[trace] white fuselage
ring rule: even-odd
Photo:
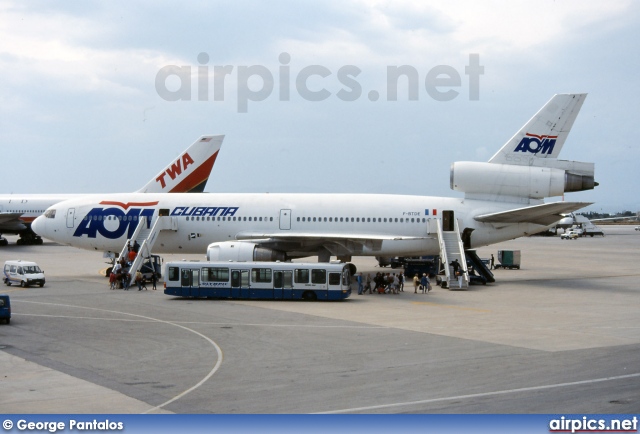
[[[73,198],[84,197],[84,195],[76,194],[24,194],[16,195],[11,194],[7,195],[0,195],[0,213],[21,213],[20,220],[29,223],[39,216],[43,214],[46,209],[60,202]]]
[[[119,252],[136,225],[138,216],[158,217],[160,210],[177,219],[177,230],[161,231],[153,251],[169,253],[205,253],[209,243],[227,241],[280,239],[283,245],[292,242],[291,246],[282,248],[294,256],[309,256],[326,240],[343,243],[348,250],[353,240],[361,241],[356,249],[357,255],[394,256],[412,256],[438,253],[439,249],[436,226],[429,221],[441,217],[443,210],[453,211],[461,231],[466,228],[473,229],[470,239],[472,248],[514,238],[541,230],[543,226],[532,224],[502,224],[498,227],[492,224],[477,222],[473,217],[477,215],[516,208],[515,204],[463,199],[421,196],[366,194],[173,194],[133,194],[95,195],[63,202],[55,206],[55,218],[40,217],[34,223],[33,229],[41,236],[62,243],[85,249]]]

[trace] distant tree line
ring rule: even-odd
[[[586,212],[576,213],[582,215],[591,220],[594,219],[604,218],[627,217],[633,217],[637,215],[637,213],[630,211],[624,211],[611,214],[612,213],[601,213],[593,211],[588,211],[590,212]]]

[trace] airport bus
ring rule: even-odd
[[[165,294],[178,297],[289,300],[296,299],[309,300],[341,300],[349,297],[351,293],[351,277],[355,272],[355,266],[350,263],[302,263],[280,262],[235,262],[227,261],[205,262],[182,262],[168,262],[165,266]]]

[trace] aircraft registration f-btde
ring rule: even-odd
[[[561,160],[557,158],[587,94],[558,94],[541,108],[488,162],[455,162],[451,169],[451,188],[464,193],[464,198],[373,194],[138,194],[96,195],[56,204],[34,222],[34,230],[44,237],[79,248],[118,252],[133,233],[140,216],[148,217],[147,226],[160,216],[174,217],[172,229],[160,231],[154,245],[154,252],[214,253],[218,259],[251,260],[279,260],[317,255],[322,262],[333,256],[347,258],[351,256],[412,256],[438,254],[440,248],[436,229],[438,224],[456,220],[465,248],[474,248],[538,232],[551,226],[568,213],[589,205],[583,202],[543,202],[545,198],[594,188],[594,164]]]
[[[224,136],[202,136],[197,140],[175,160],[172,161],[143,187],[136,192],[140,193],[170,193],[203,192],[210,173],[218,155]],[[19,244],[42,244],[42,239],[34,234],[31,228],[32,222],[48,208],[62,201],[85,196],[80,194],[12,194],[0,196],[0,246],[7,245],[7,240],[1,234],[20,234]]]

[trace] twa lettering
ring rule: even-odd
[[[186,171],[189,165],[194,164],[194,160],[190,156],[188,153],[185,153],[174,163],[164,172],[156,178],[156,182],[160,182],[162,189],[166,188],[165,175],[169,175],[172,181],[173,180],[180,175],[181,175],[182,171]]]

